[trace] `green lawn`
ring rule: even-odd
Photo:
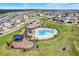
[[[76,56],[74,55],[79,55],[79,53],[76,48],[76,47],[74,46],[78,44],[74,44],[74,41],[78,41],[79,39],[79,27],[78,27],[75,25],[69,26],[65,24],[60,24],[49,21],[46,21],[42,22],[42,25],[57,29],[59,31],[59,35],[55,38],[50,40],[44,41],[38,41],[37,44],[39,44],[39,48],[35,48],[28,50],[30,51],[22,52],[22,50],[18,49],[11,49],[7,47],[6,42],[11,40],[12,39],[12,35],[17,34],[15,33],[20,33],[20,31],[19,30],[15,32],[10,34],[3,37],[0,37],[0,55],[11,56],[58,56],[56,55],[60,56],[64,55],[67,56],[72,55]],[[64,51],[61,49],[65,48],[65,50]],[[73,28],[73,32],[72,30]]]

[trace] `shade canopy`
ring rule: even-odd
[[[23,41],[21,40],[25,37],[21,34],[17,34],[13,36],[13,39],[16,41]]]

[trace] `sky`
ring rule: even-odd
[[[79,3],[0,3],[0,9],[79,9]]]

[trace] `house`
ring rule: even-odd
[[[3,25],[7,27],[11,27],[11,23],[7,22],[6,21]]]
[[[31,23],[26,26],[26,27],[28,30],[28,34],[32,34],[33,30],[31,29],[34,29],[40,26],[39,21],[37,20],[33,20]]]
[[[4,30],[3,29],[3,26],[0,25],[0,31]]]
[[[37,21],[35,20],[33,20],[30,24],[26,26],[27,28],[32,29],[37,27],[40,26],[38,19]]]

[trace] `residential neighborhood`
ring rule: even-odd
[[[0,53],[3,53],[1,54],[0,55],[7,55],[5,54],[14,55],[12,56],[17,55],[24,55],[22,56],[27,55],[31,56],[38,55],[43,56],[48,55],[46,56],[51,55],[57,55],[55,56],[60,55],[60,56],[63,55],[68,55],[66,56],[73,55],[79,55],[79,45],[78,47],[79,43],[79,10],[72,9],[74,10],[69,9],[65,10],[66,9],[61,10],[55,9],[57,10],[51,9],[9,9],[5,10],[2,10],[6,12],[1,12],[0,15],[0,43],[1,47],[0,48],[1,48]]]

